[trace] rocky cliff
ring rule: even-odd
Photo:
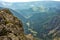
[[[24,32],[21,21],[10,12],[9,9],[1,9],[0,12],[0,40],[27,40],[27,39],[24,34]]]

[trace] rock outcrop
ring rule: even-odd
[[[0,40],[27,40],[27,39],[24,34],[24,32],[21,21],[10,12],[9,9],[1,9],[0,12]]]

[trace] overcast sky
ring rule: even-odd
[[[48,0],[0,0],[0,1],[9,2],[26,2],[37,1],[50,1]],[[60,1],[60,0],[49,0],[52,1]]]

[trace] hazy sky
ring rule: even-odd
[[[37,1],[60,1],[60,0],[0,0],[0,1],[9,2],[26,2]]]

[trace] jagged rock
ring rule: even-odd
[[[9,9],[1,9],[0,12],[0,40],[27,40],[27,39],[24,34],[24,32],[21,21],[10,12]]]

